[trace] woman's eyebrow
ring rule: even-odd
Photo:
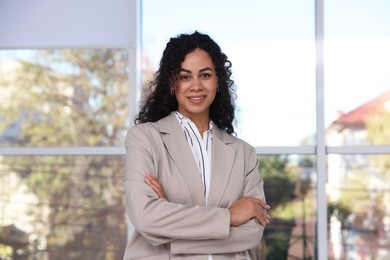
[[[180,68],[180,72],[193,73],[191,71],[183,68]]]
[[[205,68],[199,70],[199,72],[201,72],[208,71],[208,70],[212,71],[214,70],[209,67],[205,67]],[[180,72],[191,73],[192,73],[191,70],[186,69],[182,68],[180,68]]]
[[[209,67],[205,67],[207,68],[204,68],[200,70],[199,71],[199,72],[203,72],[209,70],[214,71]]]

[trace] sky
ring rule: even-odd
[[[143,0],[142,5],[142,18],[143,50],[155,68],[168,39],[180,33],[187,33],[196,30],[207,33],[219,44],[233,65],[233,77],[237,88],[238,122],[237,135],[255,146],[266,145],[301,145],[303,139],[310,137],[315,131],[315,30],[314,1],[294,0],[245,0],[241,1],[223,0],[189,2],[176,0]],[[324,3],[324,23],[325,39],[324,43],[325,127],[329,125],[335,118],[336,111],[347,112],[390,89],[390,20],[390,0],[329,0]]]

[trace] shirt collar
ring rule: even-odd
[[[191,124],[195,125],[195,124],[192,120],[185,116],[180,113],[181,112],[175,111],[176,118],[177,118],[180,124],[182,124],[186,122],[190,122]],[[204,132],[210,132],[208,131],[212,132],[212,129],[214,124],[211,119],[209,123],[209,129],[206,131]]]

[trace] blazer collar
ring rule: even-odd
[[[205,205],[203,191],[204,191],[203,186],[197,165],[196,164],[189,146],[175,114],[173,112],[169,115],[161,119],[157,122],[162,135],[162,139],[169,153],[185,179],[192,196],[193,201],[199,205]],[[224,132],[214,125],[213,130],[213,143],[211,173],[211,180],[210,191],[208,201],[208,205],[218,207],[224,193],[229,180],[235,158],[236,150],[234,147],[228,144],[233,143],[234,139],[232,136]]]
[[[205,205],[204,198],[204,190],[200,174],[198,168],[194,159],[191,151],[184,134],[178,121],[175,114],[171,113],[170,115],[161,119],[157,122],[161,135],[163,141],[169,154],[183,176],[186,182],[194,203],[204,206]]]
[[[157,123],[159,127],[160,132],[166,134],[171,134],[177,131],[177,130],[181,130],[181,127],[178,121],[174,112],[171,112],[169,115],[157,121]]]
[[[208,201],[208,205],[213,206],[219,206],[222,198],[224,194],[230,178],[235,160],[236,154],[236,148],[229,144],[232,144],[234,139],[232,136],[224,132],[217,127],[213,127],[213,142],[212,155],[211,176],[211,180],[210,191]]]

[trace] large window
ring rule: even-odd
[[[123,144],[125,130],[129,123],[128,117],[129,75],[129,51],[125,49],[46,49],[42,50],[14,50],[0,51],[2,98],[0,105],[0,126],[1,132],[0,145],[3,149],[20,148],[43,148],[51,149],[65,147],[78,152],[78,156],[68,156],[60,153],[56,156],[29,156],[10,156],[0,157],[0,209],[0,259],[122,259],[127,235],[127,219],[124,213],[124,198],[122,184],[124,161],[122,156],[110,156],[103,154],[96,156],[83,155],[79,147],[90,147],[91,151],[96,147],[106,147],[119,146]],[[50,155],[54,150],[45,152]]]
[[[144,0],[60,1],[38,0],[28,2],[16,0],[0,2],[0,259],[122,259],[127,237],[133,229],[125,214],[122,180],[124,168],[124,134],[132,122],[142,86],[156,70],[165,44],[171,36],[196,30],[210,34],[220,45],[233,65],[233,77],[238,96],[236,130],[238,136],[253,145],[258,153],[260,174],[264,180],[267,200],[271,207],[272,222],[265,229],[264,238],[256,250],[260,259],[384,259],[390,258],[390,181],[389,177],[390,131],[390,17],[390,3],[385,0],[315,0],[309,1],[287,0],[244,0],[186,1]]]

